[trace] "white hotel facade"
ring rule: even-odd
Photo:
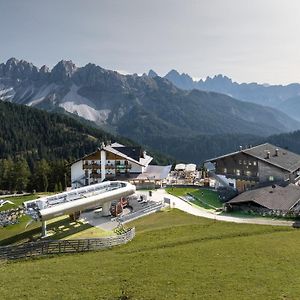
[[[126,180],[131,178],[135,178],[146,172],[148,166],[153,158],[144,151],[141,150],[141,147],[128,147],[118,143],[107,145],[102,144],[95,152],[91,153],[76,161],[71,166],[71,177],[72,189],[92,184],[102,182],[103,180],[118,179]]]

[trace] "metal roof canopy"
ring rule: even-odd
[[[92,185],[61,193],[51,196],[40,198],[35,200],[27,201],[23,204],[27,214],[35,220],[39,220],[43,221],[52,219],[59,216],[69,214],[89,208],[94,207],[119,198],[128,196],[135,193],[135,186],[134,186],[127,182],[117,181],[109,181]]]

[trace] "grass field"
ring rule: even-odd
[[[186,196],[188,193],[193,195],[195,198],[192,202],[198,206],[202,207],[206,209],[218,208],[222,207],[222,203],[219,199],[218,193],[215,191],[204,189],[199,189],[190,187],[186,188],[181,188],[174,187],[172,188],[165,188],[168,193],[178,197]]]
[[[136,227],[137,235],[133,241],[128,244],[108,250],[91,253],[59,256],[48,258],[0,264],[0,294],[2,299],[198,299],[299,299],[300,287],[300,231],[292,228],[226,223],[195,217],[175,210],[156,213],[131,223]]]
[[[198,189],[193,188],[189,187],[187,188],[175,187],[172,187],[164,189],[170,194],[178,197],[187,195],[187,193],[190,193],[198,191]]]
[[[8,210],[12,208],[15,208],[21,205],[22,205],[23,202],[36,199],[37,197],[38,199],[38,195],[35,195],[31,194],[33,195],[19,196],[3,198],[0,198],[4,200],[8,200],[14,203],[12,204],[5,204],[4,206],[0,207],[0,211],[3,211]]]
[[[201,189],[203,190],[199,190],[191,192],[191,194],[195,197],[195,201],[191,201],[195,204],[202,207],[207,208],[219,208],[223,206],[223,204],[219,199],[219,195],[216,191]]]

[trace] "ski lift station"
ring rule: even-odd
[[[79,215],[81,211],[102,206],[102,215],[106,216],[110,215],[110,210],[111,202],[134,194],[136,190],[135,186],[127,182],[119,181],[107,181],[105,182],[83,187],[54,195],[45,197],[30,201],[24,202],[25,213],[30,216],[33,220],[42,222],[42,235],[46,237],[46,221],[50,220],[63,215]]]

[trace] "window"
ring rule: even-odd
[[[274,181],[274,177],[273,176],[269,176],[269,181]]]
[[[242,164],[242,160],[239,160],[239,164],[241,165]]]
[[[227,168],[224,168],[224,173],[227,173]]]
[[[250,165],[251,167],[252,163],[251,161],[250,161],[248,161],[248,165]]]
[[[238,169],[236,169],[236,175],[239,176],[240,176],[240,170]]]
[[[255,161],[253,161],[253,165],[256,166],[257,164],[257,162]]]
[[[246,176],[251,176],[251,171],[246,171]]]
[[[247,161],[246,160],[243,161],[244,163],[245,166],[247,163]]]

